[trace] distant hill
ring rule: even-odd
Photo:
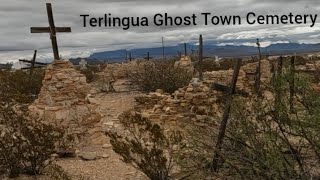
[[[234,57],[243,56],[250,56],[257,55],[258,53],[257,47],[240,45],[242,46],[227,45],[225,46],[209,45],[204,45],[204,56]],[[281,55],[297,53],[320,52],[320,44],[309,44],[287,43],[282,43],[278,44],[273,44],[267,47],[261,48],[262,53],[265,55]],[[106,61],[110,62],[119,61],[124,61],[126,58],[126,49],[120,49],[122,50],[99,52],[93,54],[87,58],[96,61]],[[142,48],[134,49],[130,50],[133,58],[145,58],[148,51],[151,57],[156,58],[162,58],[162,47],[157,47],[155,48]],[[179,44],[175,46],[165,47],[165,53],[166,57],[177,56],[179,52],[184,53],[184,44]],[[187,50],[190,55],[193,50],[194,54],[199,47],[195,45],[187,44]]]

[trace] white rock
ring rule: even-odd
[[[95,160],[97,157],[97,153],[95,152],[81,152],[79,155],[80,158],[84,160]]]

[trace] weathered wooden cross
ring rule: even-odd
[[[225,133],[227,128],[228,121],[233,99],[233,96],[236,92],[236,85],[238,80],[239,72],[241,67],[242,61],[242,59],[237,59],[234,69],[233,75],[230,88],[228,89],[229,91],[227,96],[226,103],[222,119],[219,129],[218,135],[214,152],[212,160],[211,169],[212,172],[218,170],[219,163],[222,160],[220,154],[222,149],[223,143],[225,137]]]
[[[256,86],[256,90],[259,94],[260,93],[260,89],[261,73],[261,58],[262,60],[261,52],[261,48],[260,44],[259,39],[257,39],[257,43],[256,43],[258,47],[259,55],[259,60],[257,70]]]
[[[132,60],[132,55],[130,51],[129,53],[129,62],[133,61]]]
[[[147,52],[146,57],[143,59],[146,59],[148,61],[153,57],[150,57],[150,52]]]
[[[18,60],[21,62],[28,63],[30,64],[30,67],[22,68],[23,69],[30,69],[30,77],[32,76],[34,68],[40,68],[48,64],[45,63],[37,62],[36,61],[37,50],[35,50],[32,60],[28,60],[22,59]],[[39,66],[36,66],[37,65]]]
[[[31,33],[50,33],[50,38],[52,43],[52,47],[55,61],[56,60],[60,60],[58,48],[56,34],[58,32],[71,32],[71,28],[69,27],[55,27],[54,20],[53,16],[51,3],[46,3],[47,12],[49,24],[49,27],[31,27]]]
[[[203,62],[202,64],[203,58],[203,38],[201,34],[199,37],[199,77],[200,81],[203,81],[203,68],[202,70],[203,66],[202,68]]]
[[[293,113],[294,113],[294,103],[295,87],[295,67],[296,55],[292,57],[290,63],[290,72],[291,76],[289,80],[290,97],[289,100],[290,108],[290,112]]]

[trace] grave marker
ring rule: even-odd
[[[256,43],[258,47],[259,54],[259,58],[257,70],[256,85],[256,92],[260,93],[261,76],[261,58],[262,60],[261,49],[259,39],[257,39],[257,43]]]
[[[31,27],[31,33],[50,33],[50,38],[51,40],[54,57],[55,60],[60,60],[58,48],[56,36],[57,31],[58,32],[71,32],[71,28],[69,27],[55,27],[54,20],[53,16],[51,3],[46,3],[47,12],[49,24],[49,27]]]
[[[202,35],[200,35],[199,40],[199,77],[200,81],[203,81],[203,68],[202,70],[203,66],[202,68],[203,62],[202,64],[203,58],[203,40]]]
[[[223,142],[225,135],[226,130],[229,118],[233,97],[233,96],[236,92],[236,84],[238,79],[240,68],[242,63],[242,59],[237,59],[237,61],[234,68],[234,71],[231,83],[231,88],[230,86],[229,92],[227,96],[226,104],[224,112],[220,126],[216,144],[213,156],[211,167],[211,171],[217,171],[218,169],[219,163],[222,159],[221,160],[220,152],[222,148]]]

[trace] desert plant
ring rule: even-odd
[[[23,111],[16,108],[8,107],[0,107],[0,125],[1,127],[0,132],[1,136],[0,143],[0,164],[1,172],[10,176],[8,177],[14,177],[22,173],[33,175],[40,174],[42,173],[45,167],[51,163],[50,157],[55,151],[55,144],[63,135],[63,131],[57,128],[39,121],[28,118]]]
[[[86,76],[86,80],[88,84],[89,83],[96,81],[98,77],[97,76],[98,71],[99,73],[99,68],[95,66],[89,66],[85,69],[82,69],[81,68],[80,73],[85,75]]]
[[[200,127],[195,125],[190,127],[189,135],[179,158],[182,168],[188,172],[193,172],[192,176],[197,179],[202,178],[214,177],[238,179],[302,179],[319,178],[315,172],[320,168],[317,164],[320,158],[319,153],[319,146],[320,140],[319,136],[320,124],[319,114],[320,108],[320,99],[318,95],[311,87],[310,80],[302,74],[294,74],[286,67],[282,72],[275,75],[271,84],[267,87],[266,94],[262,96],[255,96],[245,97],[237,96],[234,100],[230,116],[230,122],[227,127],[227,130],[222,149],[219,153],[220,160],[219,164],[219,168],[217,172],[211,172],[210,169],[212,157],[215,147],[213,143],[217,137],[217,117],[209,118],[207,127]],[[289,92],[291,80],[294,80],[295,88],[295,93],[293,111],[290,107],[290,96]]]
[[[34,69],[33,73],[31,78],[30,75],[29,71],[20,70],[14,71],[4,70],[6,71],[0,71],[0,101],[2,102],[6,102],[29,103],[33,101],[34,101],[39,93],[42,86],[42,82],[44,75],[44,70],[40,69]]]
[[[174,61],[166,60],[168,61],[141,62],[136,69],[133,70],[127,73],[132,82],[141,90],[147,92],[156,91],[154,90],[161,89],[165,91],[165,92],[172,93],[178,89],[189,84],[189,83],[192,78],[193,74],[187,72],[189,71],[180,67],[174,67]]]
[[[179,135],[172,136],[169,138],[165,136],[163,130],[159,125],[152,123],[147,119],[136,113],[132,114],[128,112],[123,115],[120,121],[126,130],[125,135],[120,135],[120,133],[110,131],[106,133],[111,139],[110,141],[112,145],[115,152],[122,156],[124,162],[129,163],[142,172],[152,180],[166,180],[170,179],[170,174],[172,170],[173,166],[173,161],[172,157],[173,149],[173,143],[179,141]]]
[[[45,169],[44,174],[50,178],[56,180],[72,180],[71,175],[70,176],[67,172],[66,173],[62,167],[56,164],[52,164],[50,165]]]

